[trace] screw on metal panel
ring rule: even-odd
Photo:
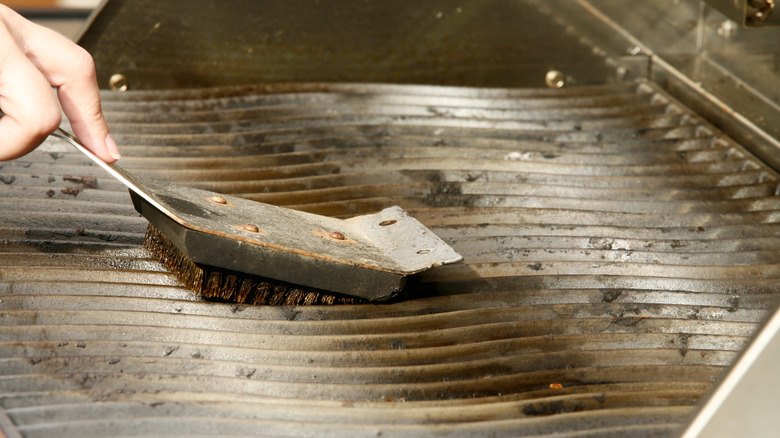
[[[240,227],[240,228],[246,231],[250,232],[255,233],[259,232],[259,228],[255,225],[251,224],[246,224]]]
[[[548,71],[545,77],[545,81],[546,85],[550,88],[562,88],[565,84],[565,78],[562,72],[556,70]]]
[[[120,73],[116,73],[111,76],[109,80],[109,85],[112,90],[117,91],[126,91],[128,88],[128,82],[126,76]]]
[[[218,195],[216,195],[209,197],[208,200],[217,204],[227,204],[227,200],[223,197]]]
[[[331,238],[337,240],[345,240],[346,238],[342,233],[335,231],[333,232],[331,232],[327,235]]]
[[[380,226],[388,226],[397,223],[397,220],[392,219],[390,220],[386,220],[379,223]]]
[[[716,32],[718,36],[728,39],[732,38],[736,35],[737,31],[737,24],[733,21],[729,20],[725,20],[718,25]]]

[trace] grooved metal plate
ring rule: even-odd
[[[778,175],[648,82],[603,86],[524,90],[364,84],[309,84],[103,94],[106,115],[123,153],[122,165],[134,173],[330,216],[348,217],[399,204],[465,256],[465,263],[435,269],[418,277],[414,299],[389,304],[318,307],[253,307],[203,302],[189,294],[140,246],[146,224],[134,211],[125,190],[66,143],[50,141],[29,156],[0,166],[0,424],[24,437],[165,435],[304,436],[655,436],[673,433],[688,419],[694,405],[737,355],[777,299],[780,271],[780,206]]]

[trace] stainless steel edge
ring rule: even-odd
[[[706,118],[711,123],[746,147],[761,160],[775,170],[780,169],[780,139],[769,134],[767,129],[780,127],[780,111],[758,94],[753,92],[745,85],[738,82],[725,72],[715,77],[716,66],[709,65],[714,74],[710,81],[719,83],[725,95],[717,96],[708,90],[707,84],[693,80],[673,65],[660,57],[654,55],[652,65],[652,79],[687,106]],[[761,121],[749,118],[740,111],[740,106],[732,104],[736,100],[743,100],[754,111],[766,114]],[[706,60],[696,60],[702,70]],[[723,99],[729,99],[728,103]]]
[[[776,414],[780,408],[780,376],[777,372],[777,365],[780,360],[780,311],[775,311],[742,354],[722,381],[700,409],[694,419],[682,435],[683,438],[733,436],[765,437],[776,436],[779,420]]]

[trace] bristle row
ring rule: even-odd
[[[332,294],[314,289],[310,289],[274,280],[198,264],[192,261],[172,244],[168,238],[153,225],[149,224],[143,245],[180,281],[192,291],[207,298],[240,303],[264,305],[315,305],[352,304],[362,302],[360,299]]]

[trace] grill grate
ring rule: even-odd
[[[697,400],[734,359],[776,299],[780,268],[778,175],[648,82],[644,82],[554,90],[513,90],[391,85],[311,84],[103,94],[106,115],[123,153],[123,166],[136,173],[336,217],[363,214],[394,204],[403,206],[465,256],[465,263],[426,272],[412,288],[413,298],[392,304],[319,307],[257,307],[201,302],[182,289],[140,246],[146,223],[133,210],[124,189],[64,143],[52,140],[27,157],[0,166],[0,415],[10,436],[206,435],[325,436],[470,436],[489,433],[495,436],[649,436],[674,432],[687,418]]]

